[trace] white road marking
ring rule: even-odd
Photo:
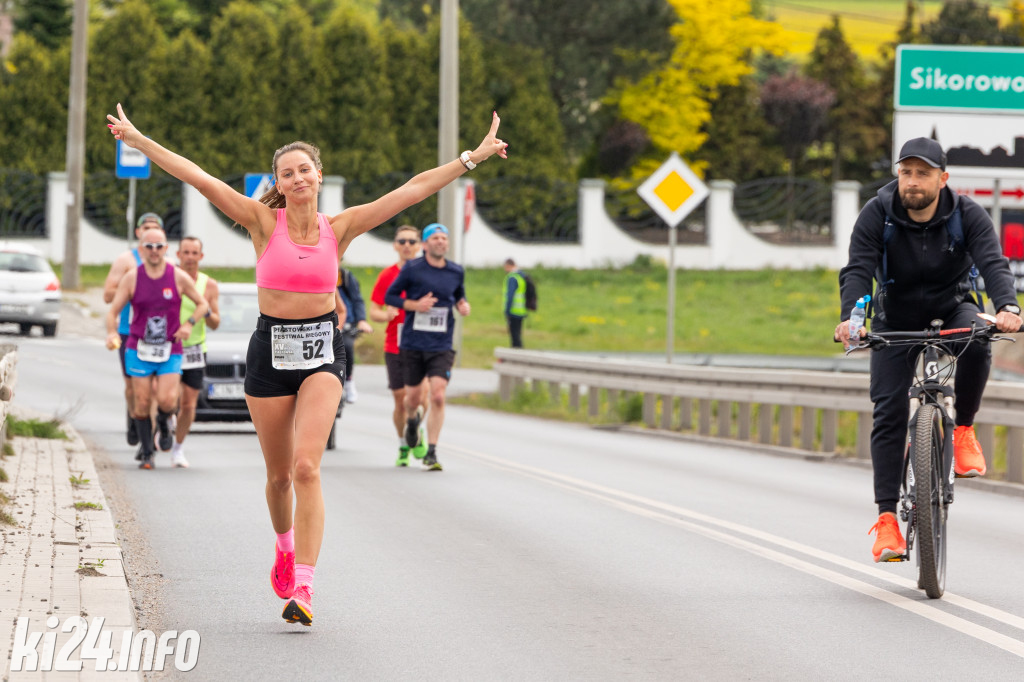
[[[905,588],[916,589],[916,582],[863,565],[833,554],[762,531],[673,505],[587,481],[446,443],[445,450],[460,453],[494,467],[529,477],[597,500],[634,514],[682,528],[890,604],[1024,658],[1024,642],[946,612],[918,599],[913,599],[773,549],[748,541],[730,533],[746,535],[787,550],[799,553]],[[943,601],[1024,631],[1024,618],[945,591]],[[730,532],[707,527],[714,526]]]

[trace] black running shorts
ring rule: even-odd
[[[384,355],[389,390],[394,391],[404,389],[404,376],[402,370],[401,357],[401,353],[391,353],[385,352]]]
[[[455,357],[455,350],[431,352],[401,349],[401,363],[405,386],[417,386],[423,381],[424,377],[439,377],[449,380]]]
[[[201,390],[203,386],[203,380],[205,371],[204,367],[182,369],[181,379],[181,383],[195,390]]]
[[[341,331],[337,329],[337,314],[332,312],[319,317],[308,319],[284,319],[260,315],[256,330],[251,336],[247,352],[244,391],[248,395],[254,397],[275,397],[297,395],[300,386],[306,377],[317,373],[326,372],[336,376],[344,385],[345,357],[344,341]],[[330,319],[334,327],[332,343],[334,354],[334,362],[309,369],[276,369],[272,366],[271,335],[270,327],[279,324],[295,325],[317,323]]]

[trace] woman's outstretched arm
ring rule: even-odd
[[[420,173],[398,188],[372,202],[347,209],[330,220],[339,239],[339,244],[351,242],[353,238],[379,225],[437,192],[467,171],[467,167],[458,158],[441,166]],[[469,154],[471,164],[479,164],[496,154],[501,158],[507,158],[507,144],[496,137],[501,118],[494,111],[490,129],[478,147]]]
[[[173,176],[194,187],[227,216],[247,229],[253,237],[262,236],[264,225],[273,222],[272,211],[263,204],[236,191],[219,179],[209,174],[192,161],[163,147],[152,139],[141,134],[129,120],[118,102],[116,116],[108,114],[108,127],[115,138],[127,145],[142,152],[154,163]]]

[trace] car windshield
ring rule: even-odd
[[[50,266],[41,256],[22,252],[0,251],[0,271],[21,272],[51,272]]]
[[[255,330],[259,312],[257,296],[255,291],[248,293],[231,293],[221,292],[218,298],[221,319],[220,324],[216,332],[233,333],[250,333]]]

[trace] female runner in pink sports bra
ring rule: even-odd
[[[257,256],[258,299],[261,316],[248,350],[246,373],[246,399],[267,465],[266,499],[277,540],[271,582],[275,593],[287,602],[282,615],[287,621],[312,625],[313,574],[324,534],[324,508],[320,475],[320,463],[343,390],[344,349],[334,308],[338,259],[352,240],[433,194],[491,155],[507,158],[506,143],[496,137],[500,120],[495,112],[488,133],[478,147],[445,164],[419,174],[400,187],[370,203],[350,207],[332,217],[317,212],[317,199],[323,175],[318,148],[299,141],[278,149],[273,160],[274,188],[258,201],[241,194],[194,163],[140,134],[117,104],[117,116],[108,115],[110,133],[125,144],[140,151],[168,173],[196,188],[226,215],[249,231]]]

